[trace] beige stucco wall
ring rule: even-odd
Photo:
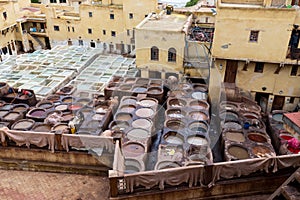
[[[237,59],[245,60],[246,59],[269,62],[284,62],[285,60],[289,41],[292,29],[292,25],[295,21],[297,11],[294,9],[290,9],[242,8],[236,8],[222,7],[218,6],[217,10],[213,48],[213,56],[218,58]],[[250,30],[258,30],[259,32],[258,42],[249,42]],[[228,48],[222,48],[223,45],[228,45]]]
[[[137,67],[143,68],[147,66],[152,70],[161,70],[163,69],[167,71],[179,71],[183,72],[183,62],[185,39],[185,35],[183,32],[167,31],[160,31],[140,29],[136,29],[136,61]],[[175,48],[177,53],[176,58],[176,62],[168,62],[168,48]],[[155,61],[151,60],[151,47],[156,46],[159,50],[159,60]]]

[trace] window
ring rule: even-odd
[[[252,42],[257,42],[258,41],[259,31],[252,31],[251,30],[250,35],[249,41]]]
[[[72,32],[75,32],[75,30],[73,26],[72,28]]]
[[[106,30],[103,30],[103,35],[106,35]]]
[[[91,40],[90,45],[93,49],[94,48],[96,47],[96,43],[92,40]]]
[[[127,29],[127,36],[130,36],[130,31],[131,30]]]
[[[66,3],[66,0],[60,0],[60,3]]]
[[[293,104],[295,100],[295,97],[290,97],[289,102],[291,104]]]
[[[157,47],[153,46],[151,49],[151,60],[159,60],[159,49]]]
[[[152,78],[161,79],[161,72],[159,71],[155,71],[149,70],[149,78]]]
[[[129,13],[129,19],[133,19],[133,13]]]
[[[145,19],[147,16],[149,15],[145,15]]]
[[[297,76],[298,70],[298,65],[293,65],[291,71],[290,76]]]
[[[111,31],[111,36],[114,37],[116,36],[116,32],[115,31]]]
[[[110,14],[110,19],[114,19],[114,14]]]
[[[90,28],[88,28],[88,34],[92,34],[92,29]]]
[[[70,27],[68,25],[67,29],[69,33],[70,31]]]
[[[7,18],[7,13],[5,12],[3,12],[3,17],[5,21]]]
[[[59,31],[60,30],[59,27],[60,26],[54,25],[54,31]]]
[[[50,0],[50,3],[57,3],[57,1],[55,0]]]
[[[254,72],[263,73],[264,65],[265,64],[261,62],[257,62],[255,65],[255,67]]]
[[[174,48],[170,48],[168,51],[168,62],[176,62],[176,50]]]
[[[89,17],[92,17],[93,15],[93,13],[91,12],[89,12]]]

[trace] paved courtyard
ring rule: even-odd
[[[0,198],[4,200],[103,200],[108,199],[109,191],[109,187],[108,178],[104,177],[96,176],[83,175],[71,174],[55,173],[37,172],[26,171],[4,170],[0,170]]]

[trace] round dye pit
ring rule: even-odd
[[[144,142],[151,134],[150,135],[148,131],[143,129],[140,129],[136,128],[138,129],[133,129],[128,132],[127,134],[127,138],[130,140],[136,140]]]
[[[223,128],[227,129],[238,130],[242,129],[242,127],[239,123],[235,122],[225,122],[223,126]]]
[[[68,124],[58,124],[54,126],[54,128],[53,126],[51,130],[56,132],[57,133],[69,133],[69,128]]]
[[[55,102],[60,101],[60,96],[58,95],[53,95],[49,96],[46,98],[48,101]]]
[[[250,112],[252,112],[250,111],[259,113],[261,112],[261,108],[257,105],[243,104],[245,103],[241,104],[240,103],[240,108],[245,111]]]
[[[204,101],[192,101],[191,103],[190,101],[190,105],[192,108],[199,109],[208,109],[209,107],[208,103]]]
[[[81,104],[70,104],[68,107],[69,110],[71,111],[75,111],[79,110],[84,106]]]
[[[264,135],[257,133],[249,133],[248,136],[249,140],[260,143],[266,143],[268,141],[266,137]]]
[[[238,132],[228,131],[230,132],[226,132],[225,135],[226,138],[231,141],[238,142],[245,142],[245,137],[242,132]]]
[[[172,99],[170,100],[169,101],[169,105],[172,107],[181,107],[186,106],[187,103],[185,103],[187,102],[181,99]]]
[[[1,110],[11,110],[13,107],[13,105],[11,104],[4,104],[1,108]]]
[[[243,114],[243,116],[244,117],[251,120],[252,119],[258,119],[259,117],[257,114],[253,113],[247,113]]]
[[[203,112],[199,111],[193,111],[189,113],[189,115],[192,119],[197,120],[208,120],[209,118],[207,114]]]
[[[158,170],[167,169],[179,167],[182,167],[177,163],[169,161],[163,161],[158,163],[157,164],[156,169]]]
[[[221,120],[238,120],[239,118],[237,113],[226,111],[224,111],[219,114],[221,115],[219,115]]]
[[[79,99],[75,102],[83,105],[88,105],[92,102],[91,99],[87,98],[81,98]]]
[[[176,132],[171,132],[173,131],[166,133],[164,137],[164,139],[167,143],[179,145],[183,144],[184,140],[184,137],[180,134]]]
[[[117,114],[115,119],[118,121],[130,121],[132,119],[132,115],[128,113],[119,113]]]
[[[93,120],[101,121],[104,117],[104,114],[94,114],[92,117]]]
[[[134,84],[136,81],[136,79],[134,78],[127,78],[124,82],[128,84]]]
[[[282,122],[283,124],[282,116],[283,118],[283,114],[281,113],[276,114],[272,115],[272,119],[278,122]]]
[[[111,126],[109,126],[112,131],[123,131],[129,127],[129,125],[127,121],[114,121],[109,125]]]
[[[136,84],[144,84],[144,85],[148,84],[149,80],[150,79],[142,78],[138,78],[136,82]]]
[[[171,118],[182,118],[186,115],[185,111],[184,111],[180,109],[170,109],[165,112],[167,112],[167,116]]]
[[[66,111],[68,109],[68,105],[66,104],[62,104],[55,106],[55,110],[62,111]]]
[[[287,141],[294,138],[292,135],[288,134],[280,134],[280,138],[283,140],[286,140]]]
[[[136,119],[138,120],[134,120],[132,123],[132,127],[137,128],[143,128],[147,130],[150,130],[152,126],[152,122],[150,120],[146,119]]]
[[[144,107],[152,107],[158,104],[157,103],[155,100],[149,99],[143,99],[139,101],[139,105],[140,105]]]
[[[162,93],[162,89],[158,87],[150,87],[147,92],[149,94],[161,94]]]
[[[137,110],[136,109],[135,115],[136,113],[136,116],[143,118],[148,118],[153,116],[154,115],[154,111],[152,109],[148,108],[141,108]]]
[[[69,121],[73,119],[74,117],[75,116],[71,113],[65,113],[62,115],[63,121]]]
[[[49,101],[43,101],[45,102],[41,102],[37,104],[37,107],[44,109],[49,109],[53,107],[53,103]]]
[[[38,132],[50,132],[52,127],[50,125],[46,124],[37,124],[39,125],[35,125],[32,129],[33,131]]]
[[[119,88],[121,90],[125,90],[126,91],[131,90],[132,86],[133,85],[129,85],[123,84],[125,85],[120,85]]]
[[[18,112],[8,112],[4,117],[3,115],[3,119],[9,121],[11,121],[18,120],[16,119],[20,117],[20,113]]]
[[[138,101],[134,98],[124,98],[122,102],[123,106],[125,104],[132,105],[136,104],[136,101]]]
[[[28,105],[24,104],[16,104],[13,108],[12,110],[16,112],[24,112],[30,107]]]
[[[11,128],[11,129],[16,130],[28,130],[32,128],[35,123],[35,121],[30,119],[22,119],[20,120],[19,120],[12,125]]]
[[[146,87],[138,86],[136,87],[134,87],[132,91],[132,92],[139,93],[146,93],[147,92],[147,88]]]
[[[144,154],[145,152],[145,147],[142,145],[138,143],[130,142],[131,143],[124,144],[122,147],[123,153],[125,157],[136,157]]]
[[[75,99],[73,97],[67,96],[68,97],[64,97],[62,100],[63,103],[72,103]]]
[[[234,110],[238,108],[237,105],[231,103],[225,102],[227,103],[221,103],[220,107],[222,108],[220,109],[230,110]]]
[[[188,143],[192,145],[199,146],[208,145],[208,140],[203,136],[197,135],[193,135],[195,136],[189,136],[187,140]]]
[[[166,127],[173,130],[179,130],[185,128],[185,123],[179,120],[173,119],[166,121]]]
[[[0,110],[0,117],[2,117],[8,113],[8,111],[6,110]]]
[[[233,145],[234,146],[230,146],[228,149],[228,153],[238,159],[245,159],[249,158],[249,156],[248,151],[244,148],[239,146]]]
[[[189,125],[189,129],[192,131],[206,133],[208,129],[208,125],[204,122],[200,121],[195,121],[197,122],[193,122]]]
[[[257,156],[259,157],[263,157],[267,155],[265,154],[271,154],[271,150],[267,147],[262,145],[256,145],[258,146],[254,146],[252,149],[252,153]]]
[[[193,92],[191,96],[192,96],[193,99],[202,100],[206,100],[208,95],[207,94],[206,92]]]
[[[131,113],[132,112],[137,108],[133,105],[126,105],[122,106],[119,110],[120,112],[124,112]]]
[[[143,169],[141,165],[137,160],[131,159],[126,159],[125,162],[125,173],[129,174],[133,173],[137,173],[138,172],[143,171]]]

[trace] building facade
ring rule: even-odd
[[[290,111],[294,110],[299,102],[300,92],[299,81],[300,83],[300,73],[297,59],[291,57],[291,41],[299,23],[299,10],[288,5],[290,2],[270,0],[245,2],[238,0],[223,0],[218,1],[215,28],[214,39],[212,53],[214,61],[214,65],[211,69],[211,78],[210,93],[215,102],[220,101],[220,86],[222,82],[236,85],[243,90],[251,93],[252,98],[258,102],[264,112],[283,109]],[[297,35],[295,49],[298,49],[299,38]]]

